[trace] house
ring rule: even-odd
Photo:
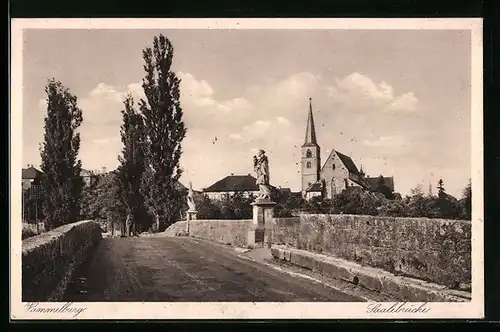
[[[251,196],[249,195],[258,196],[259,192],[259,188],[256,182],[256,178],[249,174],[245,175],[234,175],[233,173],[229,176],[227,176],[208,187],[202,190],[210,199],[221,199],[232,196],[237,192],[241,192],[245,198]]]
[[[323,196],[326,198],[331,198],[335,195],[350,187],[359,187],[363,189],[372,191],[378,188],[375,184],[378,184],[379,178],[366,178],[362,170],[358,170],[351,157],[336,150],[332,149],[330,154],[324,164],[321,166],[320,147],[317,141],[312,109],[311,98],[310,100],[308,117],[304,144],[301,147],[301,191],[304,198],[309,199],[315,196]],[[382,177],[390,186],[394,191],[394,181],[393,177]]]
[[[22,190],[24,191],[30,188],[33,184],[38,185],[36,184],[41,184],[41,178],[43,173],[32,165],[26,165],[29,167],[25,168],[22,168]]]

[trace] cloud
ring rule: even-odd
[[[365,140],[363,141],[364,145],[371,147],[380,148],[400,148],[405,146],[408,144],[408,140],[405,137],[401,136],[382,136],[382,137],[372,140]]]
[[[262,138],[268,132],[271,125],[271,122],[262,120],[257,120],[251,124],[243,127],[242,131],[241,136],[248,141],[251,141]]]
[[[290,125],[290,121],[287,118],[279,116],[277,118],[276,116],[276,120],[278,121],[278,123],[285,125]]]
[[[402,95],[391,102],[386,108],[387,111],[406,111],[411,112],[416,111],[417,103],[418,105],[418,100],[415,96],[413,92],[409,92]]]
[[[182,93],[187,96],[194,99],[201,98],[208,98],[213,96],[214,92],[211,86],[204,80],[198,80],[192,75],[188,73],[179,72],[177,74],[181,81],[180,85]]]
[[[395,95],[393,87],[384,81],[377,83],[368,77],[356,72],[340,79],[336,77],[334,86],[327,87],[329,97],[335,102],[343,105],[354,111],[358,109],[376,111],[404,111],[411,112],[416,110],[418,100],[413,92],[408,92],[398,96]]]
[[[240,135],[242,134],[237,134],[233,133],[229,135],[230,138],[236,140],[241,140],[244,138]]]
[[[333,148],[346,152],[352,152],[353,158],[377,158],[384,154],[394,156],[402,154],[401,147],[406,147],[408,143],[406,136],[393,131],[395,127],[384,120],[383,111],[415,110],[418,100],[411,91],[395,97],[393,86],[385,82],[377,83],[367,77],[357,73],[332,81],[312,73],[302,72],[259,86],[252,86],[239,95],[224,99],[218,98],[216,89],[207,80],[198,78],[191,74],[181,72],[181,103],[188,132],[183,144],[183,156],[180,164],[185,171],[181,180],[187,183],[191,181],[196,188],[208,186],[230,173],[243,174],[253,171],[251,157],[257,149],[264,149],[269,157],[273,184],[297,188],[300,184],[300,170],[298,164],[309,104],[309,98],[313,98],[313,107],[318,138],[324,152]],[[121,111],[124,99],[129,92],[136,101],[144,97],[141,83],[132,83],[120,87],[100,83],[78,102],[83,110],[84,121],[80,131],[82,136],[81,155],[85,168],[98,168],[104,165],[111,169],[117,166],[117,156],[121,151],[122,144],[118,136],[122,119]],[[356,120],[356,113],[351,110],[364,108],[375,110],[380,114],[369,119],[367,113],[359,113],[361,121]],[[393,167],[385,162],[372,165],[373,171]],[[44,101],[40,101],[40,107],[44,107]]]

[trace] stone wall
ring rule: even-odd
[[[455,288],[467,289],[471,281],[471,223],[467,221],[415,218],[378,217],[359,215],[309,215],[305,214],[298,217],[274,219],[271,237],[274,244],[284,244],[301,249],[329,254],[365,265],[381,268],[393,273],[421,279]]]
[[[252,219],[246,219],[244,220],[194,220],[190,221],[190,236],[204,238],[216,241],[222,243],[237,246],[246,247],[247,245],[248,234],[253,224]],[[186,225],[186,221],[178,221],[170,226],[165,230],[165,234],[171,236],[181,235],[185,233]]]
[[[101,226],[92,220],[86,220],[62,226],[36,236],[25,239],[22,243],[22,302],[45,301],[60,301],[75,269],[90,254],[101,238]]]

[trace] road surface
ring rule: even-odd
[[[234,301],[243,302],[289,302],[330,301],[347,302],[360,301],[360,299],[341,292],[318,282],[287,274],[261,263],[242,258],[231,248],[183,237],[141,237],[137,238],[103,238],[91,257],[75,272],[75,278],[66,295],[65,301],[78,302],[115,301],[168,302],[184,301],[191,302],[207,301],[228,302]]]

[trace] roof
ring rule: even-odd
[[[309,109],[305,138],[303,146],[302,144],[303,147],[308,146],[317,146],[317,142],[315,129],[312,110],[311,99],[310,97],[309,102]]]
[[[360,174],[357,168],[352,159],[348,156],[336,151],[337,154],[342,162],[348,170],[350,173],[359,174]]]
[[[210,186],[204,189],[205,192],[216,192],[239,191],[257,191],[260,189],[256,183],[256,178],[250,175],[229,175]]]
[[[378,177],[365,177],[366,182],[369,184],[372,189],[376,189],[378,185],[378,183],[380,176]],[[384,185],[386,186],[393,191],[394,189],[394,178],[392,177],[383,177],[384,181]]]
[[[30,167],[26,169],[23,168],[22,171],[22,179],[34,179],[40,176],[43,172],[31,166],[32,167]]]
[[[322,192],[323,186],[322,181],[320,180],[312,184],[307,188],[306,192]]]

